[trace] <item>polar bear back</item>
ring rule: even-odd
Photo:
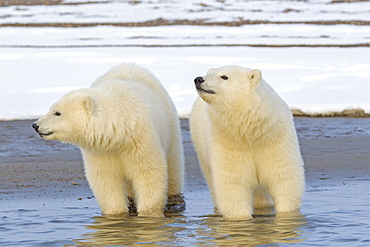
[[[92,87],[97,86],[107,81],[114,80],[125,81],[138,82],[147,86],[151,88],[158,93],[162,95],[166,95],[165,89],[163,87],[155,76],[147,70],[132,63],[126,63],[128,64],[123,64],[112,68],[106,73],[98,78],[92,85]]]
[[[98,112],[103,115],[105,119],[109,119],[109,123],[115,125],[115,129],[122,129],[126,130],[125,137],[121,137],[126,139],[128,134],[132,138],[136,138],[131,135],[141,135],[143,138],[147,134],[157,133],[161,135],[160,139],[162,147],[166,150],[169,145],[171,136],[178,136],[179,125],[175,107],[167,92],[154,75],[144,68],[131,64],[124,64],[113,68],[94,82],[90,88],[90,93],[94,95],[93,97],[99,98],[98,102],[102,105],[102,110]],[[102,124],[100,120],[95,122]],[[137,132],[140,128],[143,132]],[[128,131],[131,130],[135,129],[137,131]],[[97,118],[101,119],[102,115]],[[112,137],[112,141],[116,139]]]

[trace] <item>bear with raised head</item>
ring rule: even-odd
[[[153,74],[141,67],[131,64],[124,64],[113,68],[94,82],[90,88],[75,90],[68,93],[64,96],[51,107],[48,113],[33,124],[33,128],[46,140],[57,140],[79,146],[82,153],[86,177],[103,214],[115,215],[128,214],[129,210],[129,197],[133,198],[139,216],[162,217],[167,198],[180,198],[183,185],[183,148],[178,116],[174,105],[166,91]]]
[[[206,76],[198,77],[194,80],[199,97],[194,104],[190,117],[190,129],[192,138],[198,158],[212,196],[216,212],[226,218],[231,219],[248,219],[252,218],[254,207],[268,207],[274,205],[277,215],[288,215],[299,211],[304,190],[304,168],[292,115],[288,106],[262,78],[260,70],[253,70],[238,66],[225,66],[217,69],[209,69]]]

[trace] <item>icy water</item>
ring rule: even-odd
[[[370,246],[370,181],[367,174],[366,179],[352,178],[341,180],[330,179],[326,176],[320,177],[319,182],[307,181],[306,192],[301,210],[302,215],[277,219],[272,212],[257,212],[253,220],[245,221],[229,221],[213,215],[213,207],[208,190],[192,155],[191,143],[189,137],[187,124],[182,123],[185,151],[187,159],[187,174],[184,193],[187,201],[187,209],[183,212],[169,214],[164,218],[158,219],[130,217],[103,217],[87,186],[79,189],[77,194],[57,192],[51,193],[54,188],[46,187],[34,188],[41,193],[29,194],[20,188],[18,194],[0,194],[0,246]],[[324,120],[298,117],[295,121],[301,139],[320,138],[331,138],[336,136],[365,137],[370,135],[370,119],[333,118]],[[17,146],[28,150],[30,156],[37,137],[28,136],[28,140]],[[0,128],[17,124],[29,126],[32,121],[17,121],[12,123],[0,122]],[[69,151],[52,144],[43,148],[48,152]],[[39,157],[43,147],[34,148],[34,154]],[[71,146],[69,152],[78,152]],[[15,152],[6,155],[17,155]],[[13,195],[19,199],[12,199]]]

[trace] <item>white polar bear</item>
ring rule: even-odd
[[[71,91],[50,107],[49,113],[35,122],[33,126],[40,136],[48,140],[59,140],[63,142],[74,144],[80,147],[83,157],[86,176],[101,209],[103,214],[128,214],[128,196],[133,196],[136,203],[138,216],[162,217],[167,196],[180,195],[183,184],[183,154],[182,141],[178,117],[174,105],[166,91],[156,78],[147,70],[133,64],[123,64],[112,69],[95,81],[90,88]]]
[[[271,195],[274,202],[277,215],[284,215],[299,211],[304,190],[304,170],[297,137],[291,112],[287,105],[261,77],[261,72],[237,66],[225,66],[220,68],[208,70],[207,75],[194,80],[199,96],[194,105],[190,117],[190,129],[192,138],[198,157],[215,205],[216,212],[229,219],[247,219],[252,218],[253,204],[260,207],[271,206],[269,196]]]

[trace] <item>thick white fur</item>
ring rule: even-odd
[[[216,69],[210,69],[203,78],[201,88],[213,93],[198,90],[199,96],[194,105],[190,117],[190,124],[191,134],[199,160],[210,190],[217,213],[228,219],[252,219],[253,205],[261,207],[269,205],[269,195],[272,196],[277,214],[283,215],[289,212],[299,212],[301,201],[304,191],[304,169],[292,115],[287,105],[262,78],[260,70],[252,70],[237,66],[226,66]],[[229,79],[221,79],[225,75]]]
[[[86,176],[101,209],[104,214],[128,214],[128,209],[127,195],[134,196],[139,216],[145,216],[162,217],[167,196],[181,193],[183,183],[183,153],[180,129],[178,117],[174,106],[166,91],[154,76],[145,69],[133,64],[124,64],[113,68],[94,82],[90,88],[72,91],[64,96],[51,107],[48,114],[35,122],[39,127],[39,132],[46,139],[51,140],[58,140],[79,146],[83,156]]]

